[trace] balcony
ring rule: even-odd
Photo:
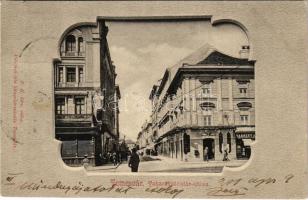
[[[92,114],[56,114],[56,120],[90,120],[91,122],[92,118]]]
[[[55,86],[55,88],[71,88],[86,87],[93,87],[93,82],[77,82],[79,83],[75,82],[57,82]]]
[[[71,51],[67,51],[65,52],[61,52],[61,56],[66,57],[85,57],[85,52],[81,52]]]
[[[92,122],[92,114],[65,114],[59,115],[61,114],[56,114],[55,117],[56,127],[72,127],[70,126],[77,127],[87,127],[91,126]]]

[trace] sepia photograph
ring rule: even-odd
[[[307,6],[305,1],[81,1],[17,1],[1,1],[1,179],[1,195],[7,197],[43,197],[130,198],[241,199],[307,199],[307,170],[308,70],[308,48]]]
[[[55,103],[55,137],[62,142],[61,156],[66,165],[73,167],[84,166],[89,170],[108,172],[112,171],[119,172],[183,172],[190,173],[211,172],[216,173],[221,172],[224,166],[239,167],[250,158],[251,152],[250,144],[255,141],[254,70],[255,60],[249,60],[250,47],[246,33],[239,25],[225,22],[213,27],[207,17],[170,19],[122,18],[106,19],[98,17],[98,23],[77,23],[67,28],[59,40],[58,50],[61,58],[54,61]]]

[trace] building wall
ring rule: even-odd
[[[215,160],[223,160],[223,149],[228,147],[229,159],[236,159],[236,135],[235,131],[237,126],[250,126],[254,127],[255,116],[254,91],[254,78],[252,74],[242,75],[238,74],[221,77],[217,76],[185,74],[180,80],[179,87],[177,88],[173,98],[167,97],[165,102],[161,96],[159,102],[154,96],[153,103],[157,102],[152,113],[153,125],[157,124],[158,136],[163,137],[167,133],[171,131],[176,127],[188,127],[188,129],[184,129],[182,133],[188,132],[190,136],[190,152],[186,155],[186,159],[190,161],[203,161],[204,139],[208,139],[212,138],[215,145],[213,148]],[[173,142],[175,138],[165,138],[160,144],[159,150],[163,155],[171,157],[175,154],[177,159],[180,159],[175,152],[174,146],[178,145],[183,147],[183,137],[179,137],[179,143]],[[221,127],[219,130],[207,132],[206,129],[214,126]],[[252,106],[245,109],[237,105],[244,102]],[[214,107],[201,107],[200,104],[209,104]],[[248,118],[244,123],[240,116],[246,116],[247,114]],[[210,124],[206,124],[206,116],[210,116]],[[189,129],[189,127],[200,127],[202,130]],[[219,145],[220,141],[219,136],[221,132],[223,144]],[[179,133],[174,133],[174,137],[178,137]],[[229,133],[230,141],[227,139]],[[244,89],[241,94],[240,89]],[[182,110],[178,108],[182,105]],[[183,156],[180,158],[183,160]]]
[[[80,26],[73,29],[66,33],[61,42],[60,49],[61,61],[55,64],[55,97],[56,127],[63,127],[72,128],[70,135],[65,136],[66,140],[63,147],[73,150],[75,146],[69,146],[71,141],[79,141],[83,148],[91,149],[90,155],[92,160],[96,160],[91,164],[102,164],[101,158],[103,153],[114,150],[114,144],[117,144],[118,134],[118,123],[117,112],[115,112],[114,107],[108,107],[109,103],[113,103],[118,100],[115,94],[115,71],[109,53],[106,37],[108,29],[102,22],[98,22],[98,26],[91,25],[87,26]],[[95,137],[92,132],[82,132],[81,126],[96,127]],[[80,160],[82,155],[77,154],[75,158],[79,161],[68,161],[67,164],[74,163],[81,164]],[[63,132],[57,132],[57,138],[61,140],[64,138]],[[99,110],[103,110],[101,117],[97,114]],[[94,144],[94,149],[88,146]],[[73,134],[76,130],[81,133]],[[84,135],[81,139],[78,135]],[[107,31],[99,34],[100,31]],[[63,103],[61,99],[65,99]]]

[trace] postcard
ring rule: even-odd
[[[1,192],[2,196],[42,197],[198,198],[307,198],[307,79],[308,54],[307,35],[307,6],[305,1],[3,1],[1,5],[1,131]]]

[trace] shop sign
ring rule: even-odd
[[[255,133],[236,133],[236,138],[239,139],[255,139]]]
[[[215,136],[215,133],[211,132],[205,132],[201,134],[203,137],[211,136]]]

